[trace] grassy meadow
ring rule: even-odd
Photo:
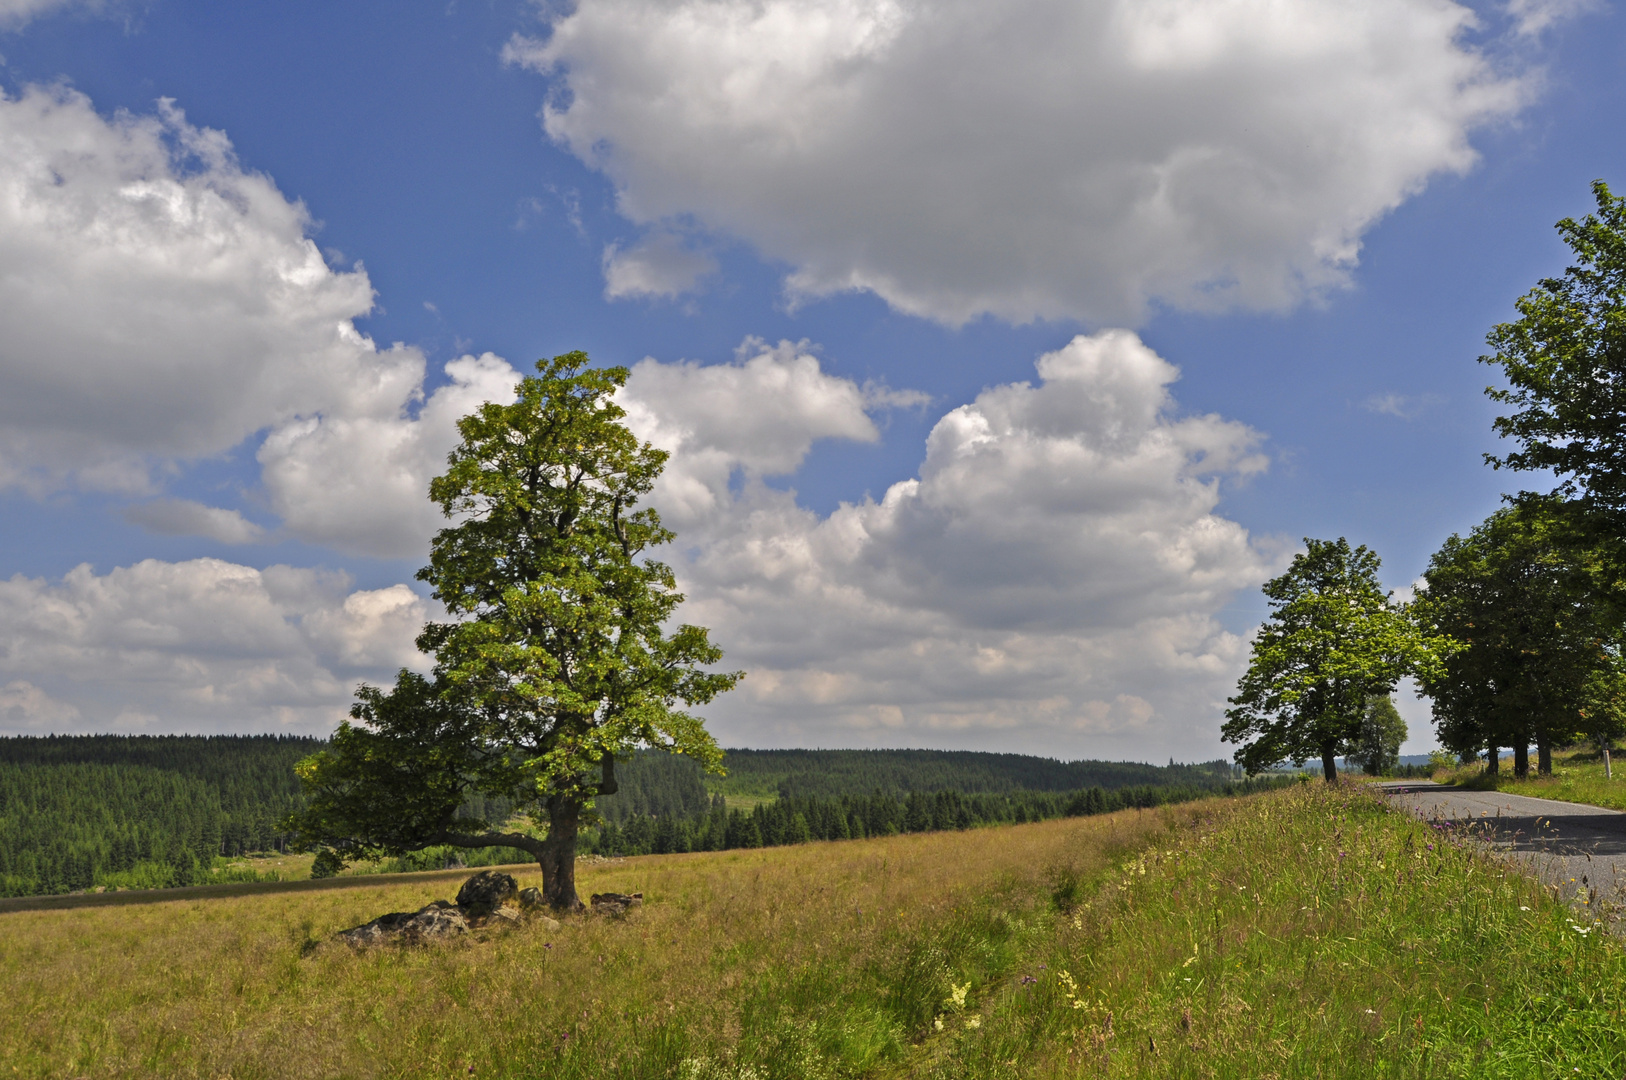
[[[350,888],[0,914],[0,978],[9,1008],[0,1035],[0,1075],[40,1077],[525,1077],[726,1080],[856,1077],[1620,1076],[1626,1065],[1626,953],[1538,886],[1449,835],[1387,810],[1358,786],[1309,784],[1274,794],[1008,827],[619,861],[582,867],[581,891],[644,891],[648,902],[624,920],[573,916],[555,930],[540,922],[444,944],[356,953],[328,940],[333,931],[453,893],[460,878],[362,879]]]
[[[1520,780],[1513,775],[1513,759],[1511,755],[1502,756],[1500,773],[1494,777],[1484,772],[1483,762],[1448,770],[1436,770],[1432,778],[1442,783],[1452,783],[1483,790],[1495,790],[1534,797],[1626,810],[1626,761],[1621,753],[1612,753],[1614,778],[1606,778],[1601,753],[1589,748],[1575,748],[1553,753],[1553,776],[1545,777],[1536,774],[1535,754],[1531,755],[1531,774]]]

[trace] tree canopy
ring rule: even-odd
[[[1391,772],[1399,763],[1399,751],[1408,736],[1408,729],[1390,694],[1377,694],[1369,698],[1362,713],[1359,733],[1347,751],[1346,757],[1360,765],[1365,774],[1376,776]]]
[[[1377,580],[1378,556],[1363,545],[1352,549],[1346,538],[1330,541],[1305,538],[1306,551],[1296,556],[1286,572],[1263,586],[1272,611],[1254,639],[1250,664],[1227,711],[1221,738],[1241,745],[1235,759],[1253,774],[1286,759],[1298,764],[1319,756],[1327,781],[1336,780],[1336,756],[1359,746],[1367,703],[1374,694],[1387,697],[1401,677],[1435,673],[1442,655],[1454,647],[1449,638],[1420,629],[1403,606],[1393,602]]]
[[[488,403],[458,423],[462,439],[429,492],[453,524],[434,537],[428,566],[419,572],[451,618],[426,625],[417,644],[436,658],[428,678],[403,670],[390,691],[366,686],[329,747],[300,765],[310,805],[294,822],[303,845],[332,851],[325,864],[375,854],[397,854],[436,844],[518,847],[538,857],[548,903],[566,909],[580,906],[573,882],[577,829],[595,797],[615,791],[615,763],[642,747],[683,754],[715,769],[722,755],[700,719],[683,710],[731,688],[741,675],[710,670],[722,657],[703,628],[685,624],[666,629],[682,599],[670,568],[648,554],[674,538],[653,509],[641,508],[668,455],[631,435],[612,396],[628,376],[625,367],[593,368],[579,351],[538,363],[538,376],[523,379],[514,404]],[[471,794],[506,797],[531,810],[530,828],[468,816],[461,809]]]
[[[1619,735],[1622,671],[1620,648],[1622,597],[1612,568],[1621,561],[1609,553],[1618,543],[1597,515],[1580,502],[1556,496],[1523,495],[1489,517],[1467,536],[1452,535],[1431,559],[1414,610],[1429,627],[1466,645],[1419,683],[1432,700],[1441,745],[1463,756],[1486,751],[1494,769],[1499,747],[1513,747],[1517,773],[1528,772],[1527,749],[1532,740],[1538,746],[1540,771],[1550,772],[1550,749],[1584,735],[1605,744]]]
[[[1518,449],[1501,456],[1485,455],[1493,467],[1520,470],[1550,470],[1561,478],[1560,494],[1582,497],[1590,506],[1611,511],[1626,510],[1626,199],[1615,196],[1601,179],[1592,185],[1598,211],[1578,221],[1565,217],[1556,227],[1577,260],[1561,277],[1544,279],[1516,302],[1519,319],[1495,326],[1486,339],[1495,352],[1479,360],[1501,367],[1509,386],[1486,391],[1493,400],[1518,410],[1495,420],[1495,432],[1516,442]]]

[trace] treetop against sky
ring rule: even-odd
[[[745,681],[704,713],[726,746],[960,746],[1087,758],[1220,757],[1219,723],[1265,609],[1259,586],[1285,569],[1301,536],[1345,536],[1382,554],[1385,587],[1405,590],[1440,543],[1493,511],[1505,481],[1481,464],[1496,443],[1478,354],[1517,296],[1567,264],[1554,221],[1587,212],[1594,178],[1625,182],[1621,17],[1606,3],[1208,0],[1182,5],[1089,1],[698,0],[226,6],[171,0],[0,0],[0,731],[332,731],[360,683],[428,667],[412,641],[440,611],[414,576],[442,519],[426,488],[457,441],[456,421],[486,401],[507,401],[536,358],[579,349],[632,372],[618,399],[634,432],[672,455],[650,499],[678,540],[662,554],[687,597],[678,617],[707,627]],[[1402,695],[1417,749],[1430,745],[1422,707]]]

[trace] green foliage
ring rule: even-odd
[[[706,813],[712,803],[706,780],[707,774],[701,763],[692,757],[666,754],[656,751],[640,751],[618,763],[616,769],[618,789],[615,793],[601,796],[594,803],[603,820],[622,824],[635,814],[653,817],[691,817]],[[734,752],[730,751],[725,759],[732,765]]]
[[[278,848],[286,839],[276,822],[302,803],[292,765],[321,744],[315,739],[272,736],[96,736],[0,737],[0,895],[17,896],[106,888],[156,888],[233,880],[258,880],[256,873],[216,868],[217,858]]]
[[[1418,681],[1432,699],[1438,736],[1445,748],[1467,756],[1498,747],[1557,746],[1584,735],[1602,744],[1620,736],[1622,728],[1622,684],[1626,679],[1620,651],[1623,598],[1612,569],[1622,561],[1611,552],[1619,545],[1604,520],[1581,503],[1553,496],[1524,495],[1492,515],[1465,537],[1452,535],[1430,561],[1414,610],[1432,630],[1467,646]]]
[[[1399,750],[1407,737],[1408,729],[1389,694],[1370,696],[1362,715],[1359,735],[1346,756],[1357,763],[1367,775],[1388,775],[1398,766]]]
[[[100,884],[127,887],[163,887],[199,883],[220,849],[222,816],[217,792],[200,779],[143,766],[84,764],[40,765],[0,764],[0,896],[21,896],[85,890]]]
[[[1403,606],[1394,604],[1377,580],[1378,557],[1363,545],[1352,549],[1346,540],[1324,541],[1306,538],[1306,551],[1296,556],[1287,572],[1263,586],[1272,611],[1253,642],[1251,663],[1230,703],[1221,735],[1226,742],[1243,743],[1235,757],[1252,775],[1287,759],[1298,765],[1319,756],[1328,781],[1335,779],[1335,756],[1360,742],[1367,701],[1374,695],[1387,696],[1402,676],[1432,677],[1454,645],[1449,638],[1420,629]]]
[[[640,746],[654,746],[715,764],[721,754],[698,720],[672,706],[707,702],[740,677],[702,670],[722,658],[702,628],[686,625],[662,632],[682,600],[669,567],[643,553],[675,538],[652,509],[635,509],[663,468],[667,454],[637,440],[620,422],[626,413],[611,400],[628,375],[625,368],[588,369],[586,354],[572,353],[538,365],[540,377],[524,379],[514,405],[487,404],[458,423],[463,442],[450,456],[448,472],[431,482],[430,495],[458,525],[441,531],[432,542],[430,565],[418,573],[457,621],[427,625],[418,645],[437,656],[436,676],[463,706],[492,720],[491,740],[531,752],[510,763],[534,772],[538,790],[588,799],[600,792],[590,776],[607,758],[625,757]]]
[[[522,381],[514,404],[488,403],[458,423],[462,440],[429,492],[453,524],[436,535],[420,579],[430,583],[452,620],[425,626],[417,645],[437,657],[432,680],[403,671],[391,691],[363,687],[351,716],[361,725],[342,725],[330,748],[300,766],[311,806],[293,820],[303,846],[334,848],[343,858],[396,855],[438,844],[520,848],[539,858],[550,904],[578,907],[573,881],[576,834],[583,809],[616,788],[615,763],[646,747],[685,755],[714,768],[722,755],[700,720],[681,708],[705,703],[735,684],[740,675],[706,670],[722,658],[703,628],[680,623],[668,630],[680,601],[672,571],[647,552],[674,539],[653,510],[636,508],[662,470],[667,454],[633,437],[612,397],[628,376],[625,368],[590,369],[585,354],[571,353],[537,365],[539,375]],[[546,822],[546,834],[497,830],[500,823],[460,812],[470,794],[511,800]]]
[[[1556,227],[1577,260],[1561,277],[1544,279],[1515,303],[1520,319],[1495,326],[1486,339],[1495,352],[1480,361],[1500,367],[1510,387],[1486,391],[1492,400],[1519,410],[1494,421],[1497,434],[1513,440],[1520,448],[1502,457],[1486,455],[1493,467],[1520,470],[1550,470],[1562,478],[1561,493],[1582,496],[1589,505],[1612,511],[1626,510],[1626,199],[1615,196],[1601,179],[1591,185],[1598,211],[1578,221],[1565,217]]]
[[[287,839],[279,820],[304,804],[293,765],[322,746],[316,738],[278,735],[226,736],[185,736],[55,735],[0,737],[0,762],[35,765],[92,764],[145,766],[200,780],[212,789],[220,803],[221,854],[231,856],[279,848]]]
[[[657,818],[636,814],[618,821],[608,821],[585,841],[587,847],[602,855],[640,855],[773,847],[817,840],[841,840],[909,833],[924,833],[1106,814],[1125,809],[1173,805],[1215,795],[1242,795],[1292,784],[1291,778],[1274,777],[1209,785],[1145,785],[1109,791],[1096,787],[1070,792],[1022,791],[966,795],[956,791],[912,792],[902,796],[882,792],[834,797],[788,797],[758,804],[749,812],[728,809],[722,796],[715,798],[709,811],[686,818],[675,815]]]

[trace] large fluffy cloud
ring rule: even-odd
[[[399,667],[424,664],[412,643],[428,613],[427,604],[403,584],[377,590],[353,590],[345,576],[278,565],[262,570],[211,559],[174,563],[147,560],[100,575],[83,565],[56,581],[18,576],[0,582],[0,681],[0,727],[0,731],[65,730],[239,731],[275,730],[326,735],[347,709],[356,681],[389,679]]]
[[[673,453],[652,500],[680,536],[668,553],[689,598],[682,617],[709,626],[747,682],[708,710],[723,741],[735,744],[919,744],[1017,748],[1064,755],[1217,754],[1217,712],[1244,659],[1245,643],[1217,620],[1232,595],[1269,574],[1280,554],[1216,512],[1223,484],[1264,468],[1255,431],[1217,417],[1180,415],[1168,389],[1179,373],[1126,330],[1079,337],[1038,359],[1036,381],[994,386],[936,422],[916,476],[822,517],[763,481],[794,473],[821,439],[877,440],[876,409],[921,403],[919,395],[860,385],[825,372],[807,343],[747,341],[731,364],[641,362],[620,397],[635,430]],[[82,566],[57,582],[19,577],[0,583],[0,726],[13,730],[137,728],[325,730],[343,711],[354,683],[422,662],[410,642],[430,611],[407,586],[354,592],[343,577],[276,566],[262,571],[221,561],[147,562],[99,575]],[[450,439],[448,420],[482,395],[508,396],[515,373],[494,357],[457,361],[449,399],[379,427],[303,427],[267,456],[267,469],[307,470],[302,490],[331,497],[302,510],[312,532],[351,519],[422,542],[434,525],[406,495],[422,487],[437,464],[427,449]],[[361,460],[356,473],[378,484],[344,487],[341,464]]]
[[[360,415],[332,414],[299,418],[268,434],[259,451],[263,483],[287,529],[304,539],[347,551],[382,557],[421,558],[433,533],[446,524],[437,505],[428,500],[428,482],[445,467],[446,456],[458,443],[457,421],[488,401],[511,401],[519,376],[507,362],[489,353],[479,357],[465,356],[445,366],[451,380],[428,397],[414,415],[407,409],[421,394],[403,395],[394,409]]]
[[[223,453],[260,430],[323,415],[386,420],[397,416],[423,381],[423,357],[414,349],[380,350],[352,324],[373,306],[372,288],[363,270],[333,271],[306,235],[310,223],[303,205],[288,200],[266,176],[243,169],[223,134],[189,125],[177,108],[162,102],[157,115],[102,118],[83,95],[69,90],[32,88],[16,98],[0,97],[0,382],[0,486],[21,485],[40,490],[66,483],[117,490],[146,490],[156,464]]]
[[[1215,512],[1221,482],[1263,469],[1255,431],[1214,416],[1177,416],[1168,388],[1178,372],[1127,331],[1074,339],[1038,361],[1039,382],[997,386],[940,419],[931,433],[918,477],[893,485],[881,499],[846,505],[822,519],[759,478],[794,471],[816,437],[866,438],[871,430],[860,387],[820,372],[808,354],[786,346],[727,367],[640,364],[626,392],[633,424],[675,454],[654,500],[681,537],[674,559],[689,600],[684,617],[713,628],[731,663],[751,672],[742,688],[712,709],[728,742],[826,744],[859,742],[1015,747],[1058,753],[1217,753],[1217,711],[1242,662],[1246,644],[1215,618],[1235,592],[1268,576],[1278,553]],[[724,415],[761,418],[748,425],[716,423]]]
[[[752,242],[768,256],[790,262],[793,295],[869,288],[903,310],[957,323],[985,312],[1004,317],[1075,316],[1117,324],[1137,319],[1152,301],[1193,309],[1282,308],[1346,280],[1366,228],[1436,175],[1471,165],[1470,131],[1517,108],[1525,90],[1462,41],[1475,16],[1449,0],[942,0],[583,0],[554,14],[545,38],[512,40],[507,57],[559,78],[542,120],[551,136],[614,179],[623,212],[636,222],[694,221]]]

